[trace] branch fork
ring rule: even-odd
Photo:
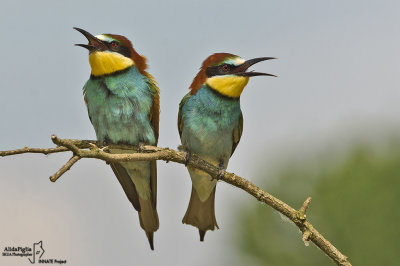
[[[308,197],[304,202],[303,204],[297,213],[297,217],[303,225],[304,227],[302,228],[304,229],[300,228],[302,232],[302,241],[304,242],[305,246],[309,246],[309,241],[312,234],[313,233],[309,230],[308,230],[306,226],[305,227],[304,225],[306,221],[306,212],[311,202],[311,197]]]

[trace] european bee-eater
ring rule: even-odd
[[[256,58],[246,61],[240,57],[229,53],[217,53],[208,57],[203,63],[199,72],[194,79],[190,87],[190,91],[182,100],[179,107],[178,122],[178,128],[183,148],[190,154],[194,153],[220,168],[219,175],[223,174],[230,158],[238,144],[242,135],[243,119],[240,107],[240,96],[250,77],[255,76],[275,76],[267,73],[251,72],[245,72],[249,67],[258,62],[275,58],[269,57]],[[200,241],[203,241],[206,231],[218,227],[215,216],[214,201],[217,180],[213,179],[207,173],[188,166],[188,170],[192,181],[192,188],[190,200],[186,213],[182,221],[185,224],[193,225],[199,229]]]
[[[146,58],[138,54],[134,49],[130,41],[124,36],[112,34],[103,34],[95,36],[82,29],[74,28],[85,36],[88,40],[89,44],[75,44],[89,50],[89,61],[91,68],[91,74],[83,89],[84,97],[90,120],[95,130],[98,140],[106,143],[136,145],[146,144],[151,145],[157,145],[159,125],[159,90],[153,77],[147,71]],[[157,188],[157,176],[156,161],[133,162],[111,163],[111,167],[133,207],[138,211],[140,223],[146,234],[152,250],[154,249],[153,234],[159,227],[159,222],[156,208]],[[111,153],[124,153],[124,151],[113,149]]]

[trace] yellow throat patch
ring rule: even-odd
[[[239,98],[244,88],[247,84],[249,80],[249,77],[230,75],[226,75],[224,76],[215,76],[211,77],[206,80],[206,84],[210,86],[213,89],[226,96],[234,98]]]
[[[89,57],[89,61],[91,68],[91,74],[95,76],[99,76],[109,74],[126,69],[134,64],[133,60],[118,53],[104,51],[104,52],[97,51],[90,53]]]

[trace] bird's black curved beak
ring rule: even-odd
[[[276,77],[276,75],[266,73],[250,71],[248,72],[246,72],[249,67],[259,62],[267,60],[275,59],[277,58],[271,57],[262,57],[260,58],[256,58],[245,61],[244,63],[237,68],[238,73],[235,74],[237,75],[250,77],[255,76],[271,76]]]
[[[86,38],[87,38],[89,43],[87,44],[75,44],[76,46],[80,46],[85,48],[89,50],[89,52],[98,51],[103,51],[107,49],[107,45],[103,43],[104,42],[100,40],[88,32],[82,29],[75,27],[72,28],[82,33]]]

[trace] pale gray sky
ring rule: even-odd
[[[24,146],[43,147],[52,146],[50,135],[55,132],[59,137],[93,139],[95,135],[87,115],[81,90],[90,73],[86,50],[72,45],[84,42],[85,38],[71,27],[76,26],[95,34],[112,33],[125,35],[132,41],[136,50],[148,58],[149,70],[159,83],[161,94],[160,146],[176,147],[179,143],[176,121],[179,103],[204,59],[213,52],[230,52],[248,59],[263,56],[273,56],[280,59],[257,64],[253,69],[275,74],[278,78],[254,77],[245,89],[241,101],[244,118],[243,137],[227,169],[259,183],[264,176],[254,176],[262,163],[267,170],[273,168],[274,156],[283,150],[319,148],[327,141],[340,144],[348,134],[373,134],[386,126],[398,128],[400,107],[400,58],[399,47],[400,5],[398,1],[149,1],[2,1],[0,11],[0,86],[2,94],[0,98],[0,150],[19,148]],[[29,245],[42,239],[46,258],[67,259],[69,265],[217,265],[231,262],[229,244],[233,223],[231,219],[238,203],[255,201],[244,193],[225,184],[217,185],[216,214],[221,230],[207,233],[205,243],[200,243],[196,229],[181,223],[190,195],[190,179],[183,165],[159,163],[158,207],[161,225],[155,236],[155,252],[150,251],[145,235],[139,226],[137,215],[125,196],[110,168],[100,161],[82,160],[53,185],[48,179],[70,156],[61,155],[28,155],[0,158],[0,250],[6,246]],[[28,265],[26,258],[0,256],[0,265]]]

